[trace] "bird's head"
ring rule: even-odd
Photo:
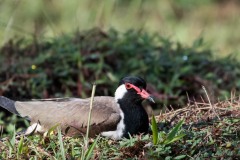
[[[146,91],[146,83],[144,79],[140,77],[134,76],[129,76],[122,78],[119,83],[119,85],[115,93],[115,97],[116,101],[120,100],[121,99],[127,99],[131,101],[138,101],[142,102],[142,100],[146,99],[154,103],[155,103],[153,99],[150,94]]]

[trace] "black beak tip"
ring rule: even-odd
[[[153,103],[155,103],[155,102],[152,96],[150,96],[146,99],[149,99],[147,100]]]

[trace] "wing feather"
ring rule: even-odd
[[[61,125],[62,129],[67,130],[70,135],[74,134],[78,134],[78,132],[85,133],[87,125],[88,116],[90,104],[90,98],[86,99],[70,98],[64,99],[48,99],[38,100],[23,102],[17,101],[15,104],[17,110],[22,117],[28,117],[33,124],[39,121],[44,128],[48,129],[57,124]],[[115,130],[117,125],[121,118],[118,105],[115,101],[113,97],[101,96],[103,97],[95,97],[94,99],[92,113],[91,121],[90,125],[92,129],[91,128],[90,134],[94,135],[99,133],[103,131]],[[71,129],[68,128],[71,127]]]

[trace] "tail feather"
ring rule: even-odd
[[[4,108],[10,112],[16,114],[18,114],[19,116],[19,114],[16,109],[15,105],[15,101],[9,99],[3,96],[0,96],[0,106]]]

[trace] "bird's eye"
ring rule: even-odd
[[[131,89],[132,87],[133,86],[129,83],[125,83],[126,90],[127,89]]]

